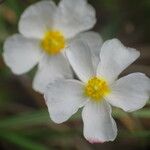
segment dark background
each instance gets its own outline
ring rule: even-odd
[[[80,116],[80,112],[69,120],[69,121],[63,124],[59,125],[52,123],[49,117],[43,96],[33,91],[31,85],[32,78],[36,69],[25,75],[19,76],[13,75],[9,69],[5,65],[1,55],[0,56],[0,150],[67,150],[112,150],[116,149],[129,150],[148,150],[150,147],[149,138],[150,140],[150,111],[149,104],[143,109],[132,114],[128,114],[118,109],[114,109],[113,114],[117,123],[119,132],[117,138],[114,142],[110,142],[103,144],[90,145],[83,137],[82,132],[82,127],[83,125]],[[124,71],[122,75],[132,72],[139,71],[146,73],[150,78],[150,0],[89,0],[90,3],[96,8],[98,20],[94,30],[100,33],[104,40],[116,37],[120,39],[126,46],[134,47],[141,51],[141,58]],[[6,0],[4,1],[0,0],[0,54],[2,55],[3,47],[2,49],[3,43],[6,38],[14,33],[18,32],[17,27],[18,20],[24,9],[38,0]]]

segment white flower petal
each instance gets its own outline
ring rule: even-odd
[[[141,108],[145,105],[148,100],[150,96],[150,79],[143,74],[141,73],[133,73],[127,76],[123,77],[114,83],[112,87],[112,93],[108,96],[106,98],[111,105],[122,108],[125,111],[129,111],[129,112],[137,110]]]
[[[69,119],[72,115],[78,111],[79,107],[85,103],[86,99],[83,95],[83,87],[82,83],[76,80],[57,80],[50,84],[49,84],[44,96],[46,100],[46,104],[47,104],[51,119],[55,122],[57,123],[61,123]]]
[[[19,24],[19,30],[24,36],[29,37],[37,38],[41,38],[43,37],[45,32],[49,29],[52,28],[54,19],[53,18],[54,15],[56,11],[56,7],[53,1],[49,0],[42,0],[44,1],[37,2],[37,3],[32,5],[25,10],[21,17]]]
[[[115,39],[111,39],[113,40],[109,40],[104,43],[101,50],[100,57],[101,62],[98,67],[97,74],[105,78],[111,83],[116,79],[117,79],[118,75],[132,63],[140,56],[140,54],[137,50],[130,48],[124,47],[122,43],[119,40]]]
[[[86,0],[61,0],[59,6],[57,14],[55,20],[55,28],[60,29],[62,32],[63,30],[64,35],[68,38],[74,37],[79,32],[87,30],[93,27],[96,22],[95,12],[94,8],[90,5],[88,4]]]
[[[93,60],[93,64],[96,71],[98,65],[100,61],[100,57],[99,56],[103,41],[101,36],[99,36],[101,35],[97,33],[92,31],[88,31],[88,32],[81,33],[74,37],[76,38],[73,39],[77,39],[80,40],[88,45],[89,49],[90,48],[93,59],[91,60]]]
[[[62,54],[59,54],[55,56],[49,56],[45,55],[41,61],[39,65],[38,70],[35,76],[33,83],[33,88],[37,91],[41,93],[43,93],[47,85],[54,80],[61,78],[61,79],[68,78],[73,78],[73,74],[69,64],[67,60]]]
[[[93,65],[92,61],[92,57],[91,52],[89,48],[86,44],[79,40],[73,40],[70,44],[67,50],[66,49],[66,54],[69,60],[69,61],[75,72],[82,81],[85,82],[95,74]]]
[[[28,39],[19,34],[15,34],[7,39],[4,44],[4,48],[3,57],[6,64],[10,67],[13,72],[13,73],[18,74],[22,74],[29,71],[31,69],[37,64],[40,59],[41,55],[41,50],[39,45],[39,41],[37,40],[32,39]]]
[[[83,110],[82,115],[84,126],[84,135],[87,140],[91,143],[102,143],[106,141],[112,141],[116,138],[117,134],[117,129],[116,124],[114,120],[111,115],[111,108],[109,104],[104,100],[102,102],[98,103],[90,102],[86,104]]]

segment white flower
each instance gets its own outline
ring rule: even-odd
[[[117,79],[121,72],[125,69],[139,57],[140,53],[134,49],[124,47],[121,42],[116,39],[112,39],[105,42],[101,48],[100,57],[100,62],[97,68],[98,69],[94,69],[93,63],[93,59],[91,56],[90,48],[84,42],[79,40],[75,40],[70,46],[67,52],[67,55],[72,66],[81,81],[75,80],[57,80],[50,84],[44,94],[50,115],[52,120],[57,123],[61,123],[65,121],[71,117],[80,107],[84,106],[82,113],[82,115],[84,126],[84,135],[87,140],[92,143],[102,142],[109,141],[113,141],[116,137],[117,133],[117,129],[116,124],[114,120],[111,115],[112,111],[110,105],[111,104],[124,110],[129,112],[137,110],[143,107],[146,103],[149,98],[150,86],[150,79],[141,73],[133,73],[121,78],[117,80]]]
[[[92,6],[88,4],[86,0],[61,0],[57,8],[53,1],[49,0],[44,0],[37,3],[27,8],[24,13],[23,13],[19,22],[19,30],[20,34],[16,34],[8,38],[4,44],[4,51],[3,55],[5,63],[9,66],[14,73],[19,75],[27,72],[33,68],[34,66],[38,64],[38,70],[35,76],[33,83],[33,88],[37,91],[43,93],[47,83],[58,78],[72,78],[72,71],[67,60],[65,56],[65,50],[68,46],[71,40],[79,33],[87,30],[93,27],[96,21],[95,15],[95,11]]]

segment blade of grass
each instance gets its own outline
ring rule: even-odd
[[[145,109],[141,109],[141,110],[130,113],[127,113],[123,111],[120,109],[114,109],[113,114],[114,117],[118,118],[123,117],[128,115],[126,114],[131,114],[133,116],[141,118],[150,118],[150,109],[146,108]]]
[[[22,127],[20,128],[27,126],[31,126],[41,124],[49,124],[51,122],[50,119],[49,115],[47,110],[39,110],[41,111],[36,111],[28,113],[26,113],[18,115],[8,118],[4,120],[1,120],[0,124],[0,128],[15,128]],[[148,109],[143,109],[141,110],[133,113],[132,112],[133,116],[143,118],[150,118],[150,110]],[[127,115],[128,114],[119,109],[115,109],[113,112],[113,116],[116,118],[118,118],[123,117]],[[71,118],[73,120],[79,119],[81,118],[80,111],[78,112],[80,113],[78,113]]]
[[[40,124],[46,124],[48,123],[50,119],[49,118],[48,112],[45,110],[41,110],[39,111],[38,111],[27,113],[22,114],[14,116],[15,117],[11,117],[7,119],[1,121],[0,126],[0,128],[14,128],[26,126],[30,126]]]
[[[15,134],[17,133],[5,132],[7,133],[3,132],[1,133],[0,134],[0,138],[5,140],[18,146],[22,148],[22,149],[31,150],[48,150],[48,148],[47,148],[43,145],[35,142],[30,139],[25,137],[21,135]]]
[[[127,137],[133,137],[146,138],[150,137],[150,131],[144,130],[140,130],[142,131],[136,131],[132,132],[122,131],[120,132],[120,136]]]
[[[132,116],[142,118],[150,118],[150,109],[148,108],[144,109],[143,109],[132,113]]]

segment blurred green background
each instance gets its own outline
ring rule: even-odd
[[[143,109],[134,113],[130,114],[125,113],[119,109],[114,108],[113,114],[117,122],[119,131],[117,139],[113,142],[91,145],[83,138],[82,131],[83,124],[80,116],[80,112],[74,116],[66,123],[59,125],[52,123],[49,117],[43,97],[39,94],[32,90],[31,83],[34,71],[31,71],[28,75],[17,76],[13,75],[9,69],[5,65],[2,58],[2,55],[0,55],[0,150],[100,150],[111,150],[115,149],[130,150],[146,150],[150,149],[150,103]],[[139,71],[146,73],[150,78],[150,0],[89,0],[90,3],[96,8],[98,20],[94,30],[99,32],[102,36],[104,40],[116,37],[120,39],[125,45],[135,47],[141,51],[141,58],[132,65],[128,69],[124,71],[122,75],[132,72]],[[14,33],[18,32],[17,25],[19,18],[24,9],[38,0],[0,0],[0,54],[3,52],[3,43],[6,38]]]

